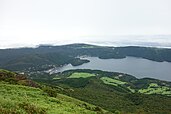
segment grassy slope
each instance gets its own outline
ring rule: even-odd
[[[68,91],[63,93],[66,93],[68,95],[95,105],[98,106],[99,106],[107,110],[114,112],[118,110],[122,113],[120,114],[129,114],[127,113],[135,114],[139,114],[137,113],[144,114],[158,114],[156,113],[170,114],[171,112],[170,108],[171,106],[171,98],[169,97],[162,96],[158,95],[151,95],[135,94],[118,92],[116,89],[109,85],[103,85],[99,82],[96,81],[96,79],[91,79],[88,85],[84,87],[78,88],[73,88],[73,91]]]
[[[166,86],[160,86],[156,83],[150,83],[148,87],[147,88],[139,89],[138,91],[139,93],[148,94],[157,94],[171,96],[171,88]],[[99,78],[103,81],[103,83],[115,86],[127,84],[127,82],[125,82],[118,80],[107,77],[101,77],[103,78]],[[126,87],[131,91],[129,92],[135,93],[136,90],[131,88],[132,87],[128,86]]]
[[[133,93],[135,93],[135,91],[138,91],[139,93],[150,94],[159,94],[164,95],[171,96],[171,90],[170,86],[166,86],[167,84],[160,86],[156,83],[152,82],[150,82],[146,84],[143,84],[148,87],[143,87],[136,89],[138,88],[132,88],[136,85],[132,86],[132,83],[128,81],[124,81],[119,78],[122,76],[116,76],[118,75],[109,77],[104,75],[101,76],[100,77],[100,81],[101,79],[103,83],[108,85],[117,86],[122,86],[124,90],[125,89],[126,89]],[[93,77],[98,76],[98,74],[85,72],[74,72],[67,74],[67,79],[68,78],[74,79],[71,82],[76,81],[76,79],[81,80],[87,80],[85,79],[79,79],[82,78],[89,78]],[[54,79],[58,79],[59,81],[62,77],[61,77],[58,75],[53,78]],[[145,83],[149,81],[142,82],[145,80],[143,80],[140,82],[138,83]],[[62,76],[64,77],[62,78],[66,78],[66,76]],[[158,86],[154,86],[154,84],[156,85]]]
[[[102,109],[98,107],[101,107],[112,112],[116,112],[120,111],[123,114],[127,113],[136,114],[138,113],[143,114],[161,114],[171,114],[170,106],[171,108],[171,97],[164,96],[158,95],[146,95],[138,93],[134,94],[129,91],[126,86],[130,87],[129,83],[135,78],[122,74],[113,73],[100,71],[84,70],[79,71],[79,70],[73,71],[68,71],[59,75],[60,79],[56,80],[53,80],[54,76],[51,76],[50,81],[47,77],[47,83],[54,85],[57,91],[61,93],[54,97],[50,97],[48,92],[43,89],[28,87],[14,84],[9,84],[6,82],[1,81],[0,86],[0,112],[7,113],[11,112],[22,113],[60,113],[65,114],[72,113],[76,114],[83,113],[87,114],[96,113],[102,113]],[[87,78],[67,78],[76,73],[97,75],[95,76],[87,77],[84,75],[80,75]],[[2,74],[0,72],[0,76],[2,75],[2,79],[4,78],[4,74],[7,74],[13,78],[17,76],[16,74],[6,71],[0,71],[4,73]],[[110,84],[105,84],[102,79],[107,77],[108,83],[114,83],[118,86],[114,86]],[[147,82],[151,83],[151,80],[143,79],[145,80],[138,80],[141,85]],[[22,84],[21,81],[17,78],[12,80],[13,83],[17,81],[17,84]],[[149,87],[157,87],[162,85],[153,83]],[[64,94],[82,100],[80,101],[69,97],[61,94]],[[3,81],[9,81],[8,79]],[[92,105],[86,103],[88,103],[94,104]],[[11,78],[9,82],[11,83]],[[137,84],[136,82],[133,84]]]
[[[50,97],[40,89],[36,88],[29,87],[20,85],[13,85],[1,82],[0,85],[0,112],[5,113],[15,112],[18,113],[27,113],[31,112],[53,114],[57,113],[60,114],[65,114],[63,113],[72,114],[78,114],[82,113],[89,114],[95,114],[95,106],[87,104],[87,103],[71,98],[61,94],[58,94],[56,98],[52,97]]]
[[[12,84],[9,82],[2,81],[2,77],[6,74],[6,75],[10,74],[12,75],[8,77],[14,78],[16,74],[15,73],[4,70],[0,70],[0,80],[1,78],[0,85],[0,110],[1,114],[11,114],[9,113],[24,114],[30,113],[39,114],[86,114],[91,114],[102,113],[106,113],[106,111],[100,108],[81,101],[58,93],[57,96],[53,97],[50,97],[48,93],[39,88],[30,87],[21,85],[18,85],[18,80],[15,80],[17,84]]]
[[[57,98],[51,97],[50,97],[46,94],[40,89],[36,88],[28,87],[20,85],[13,85],[1,82],[0,85],[0,111],[6,113],[7,111],[7,113],[11,112],[24,113],[32,112],[53,114],[55,113],[64,114],[64,113],[71,114],[75,113],[76,114],[84,113],[91,114],[95,114],[95,106],[87,104],[87,103],[68,97],[64,95],[60,94],[57,95]]]
[[[140,80],[128,75],[124,74],[119,74],[100,71],[86,70],[70,70],[72,71],[67,71],[61,74],[58,74],[54,77],[62,77],[61,79],[57,80],[50,80],[47,82],[48,84],[57,85],[63,88],[63,91],[60,91],[63,93],[73,97],[104,108],[105,109],[114,112],[118,110],[122,113],[142,113],[140,114],[146,113],[150,114],[163,113],[167,114],[171,113],[170,106],[171,108],[171,97],[168,96],[154,95],[158,93],[156,92],[150,94],[155,94],[153,95],[146,95],[138,93],[138,90],[143,89],[147,89],[146,86],[148,87],[149,84],[153,85],[154,86],[155,85],[150,83],[154,83],[164,84],[165,88],[169,83],[157,80],[145,79],[140,79]],[[85,78],[67,78],[69,77],[75,74],[75,73],[79,74],[77,73],[83,74],[81,73],[95,74],[96,76]],[[163,90],[161,90],[165,93],[167,91]],[[72,88],[72,91],[69,89]],[[169,84],[168,87],[170,87]]]
[[[171,96],[171,88],[164,86],[160,86],[156,83],[150,83],[148,87],[149,88],[144,89],[140,89],[139,91],[140,93],[151,94],[159,94]]]

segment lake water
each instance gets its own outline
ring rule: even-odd
[[[131,57],[127,57],[123,59],[100,59],[97,57],[87,57],[83,59],[87,59],[91,61],[89,62],[79,66],[73,66],[70,64],[66,65],[62,67],[53,69],[51,72],[61,72],[66,70],[75,69],[88,69],[99,70],[108,71],[125,73],[133,75],[138,78],[148,77],[153,78],[164,80],[171,81],[171,63],[169,62],[159,62],[151,61],[146,59]]]

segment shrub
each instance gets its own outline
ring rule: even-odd
[[[57,97],[57,93],[56,90],[50,87],[44,87],[41,89],[51,97]]]
[[[8,109],[0,107],[0,110],[1,114],[20,114],[19,111],[18,113],[16,109]]]
[[[120,114],[120,111],[117,110],[113,113],[116,114]]]
[[[97,106],[97,107],[94,108],[94,111],[98,111],[101,112],[103,110],[101,108]]]
[[[18,105],[25,110],[28,114],[46,114],[46,109],[44,108],[36,107],[38,106],[28,103],[24,102]]]

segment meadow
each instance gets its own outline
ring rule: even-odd
[[[96,76],[95,74],[90,73],[76,72],[74,73],[67,78],[86,78]]]
[[[9,113],[20,114],[32,114],[30,113],[39,114],[96,114],[98,111],[99,110],[103,112],[101,108],[94,106],[76,99],[58,93],[56,97],[50,97],[47,93],[42,90],[38,88],[29,87],[21,85],[15,85],[9,84],[6,82],[0,82],[0,112],[5,114]]]

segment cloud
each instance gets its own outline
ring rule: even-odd
[[[133,35],[137,36],[138,35],[160,35],[158,34],[166,35],[171,34],[171,0],[129,0],[79,0],[28,0],[2,0],[0,3],[0,16],[1,14],[0,23],[0,48],[10,47],[15,45],[22,46],[28,46],[43,43],[66,42],[81,42],[85,41],[89,39],[95,41],[103,41],[107,39],[111,39],[108,41],[127,42],[129,41],[134,42],[141,42],[140,37],[132,37]],[[149,42],[153,41],[164,44],[170,43],[165,40],[159,39],[155,37],[155,38],[144,39]],[[124,36],[126,35],[131,37],[112,37],[115,36]]]

